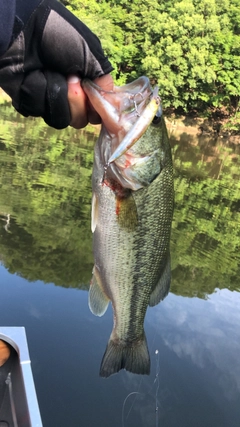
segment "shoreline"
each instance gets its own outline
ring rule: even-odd
[[[222,126],[228,121],[226,120],[216,120],[203,118],[199,117],[195,118],[191,118],[183,116],[177,117],[173,115],[169,116],[164,114],[167,128],[172,134],[178,134],[185,133],[194,136],[204,136],[220,138],[228,138],[231,142],[240,143],[240,130],[239,132],[228,130]]]
[[[225,138],[229,138],[233,142],[240,143],[240,130],[237,132],[230,129],[229,130],[224,127],[225,124],[229,122],[230,118],[228,119],[213,119],[198,117],[191,118],[187,116],[177,116],[173,113],[169,114],[165,111],[164,116],[168,130],[173,133],[185,133],[191,135],[201,136],[202,135],[211,136],[215,135],[217,137]],[[0,105],[7,103],[11,103],[11,99],[0,87]]]

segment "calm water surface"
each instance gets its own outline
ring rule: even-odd
[[[107,379],[101,379],[98,375],[101,359],[112,328],[112,313],[110,307],[103,318],[97,318],[89,312],[87,294],[93,262],[91,244],[90,219],[92,148],[97,135],[91,127],[86,133],[72,130],[56,131],[46,127],[41,120],[20,118],[9,106],[2,106],[0,124],[0,324],[4,326],[25,326],[27,334],[36,388],[44,427],[239,427],[240,423],[240,239],[240,144],[226,140],[171,134],[175,176],[175,208],[171,244],[173,276],[170,293],[162,303],[148,310],[145,321],[145,327],[151,358],[151,373],[149,377],[133,375],[124,371]]]

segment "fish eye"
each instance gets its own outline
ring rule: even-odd
[[[153,119],[151,124],[155,125],[159,124],[161,120],[161,116],[157,116],[157,114]]]
[[[161,120],[162,112],[162,110],[161,105],[160,105],[155,116],[152,121],[152,124],[155,125],[159,124]]]

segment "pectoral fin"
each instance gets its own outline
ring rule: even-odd
[[[159,302],[165,298],[169,291],[171,278],[171,264],[170,253],[169,253],[167,258],[166,263],[161,275],[157,284],[152,291],[151,295],[150,296],[149,306],[154,306],[158,304]]]
[[[95,194],[96,193],[93,193],[92,198],[92,202],[91,219],[91,228],[93,234],[94,232],[97,224],[98,216],[98,203],[97,198]]]
[[[90,309],[93,314],[100,317],[103,316],[107,309],[109,303],[109,299],[105,293],[104,293],[99,274],[97,269],[95,265],[94,267],[92,280],[89,291],[89,296],[88,300],[89,306]]]

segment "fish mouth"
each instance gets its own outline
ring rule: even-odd
[[[148,77],[143,76],[132,82],[121,87],[115,86],[112,91],[106,91],[104,90],[89,79],[83,79],[81,82],[82,87],[92,105],[101,118],[102,122],[110,133],[116,133],[125,128],[130,126],[129,121],[133,123],[141,114],[144,107],[149,100],[152,93],[152,89]]]
[[[94,105],[96,105],[97,111],[100,115],[99,105],[96,104],[96,100],[99,96],[104,99],[108,102],[113,105],[113,103],[120,113],[127,109],[137,105],[140,101],[150,96],[152,92],[149,79],[145,76],[142,76],[130,83],[122,86],[114,86],[113,90],[107,91],[103,89],[92,81],[86,78],[81,81],[81,85],[84,91],[90,100]]]
[[[107,167],[115,161],[131,148],[139,139],[145,132],[148,127],[154,119],[159,113],[161,99],[158,96],[158,87],[156,87],[153,92],[151,96],[151,100],[144,109],[143,108],[140,114],[135,105],[135,110],[138,118],[135,122],[132,127],[122,140],[120,144],[108,160]]]
[[[151,123],[156,123],[160,121],[162,115],[161,100],[158,94],[158,87],[152,88],[147,77],[143,76],[134,81],[121,87],[115,86],[112,91],[106,91],[88,79],[82,79],[82,87],[93,107],[102,119],[102,125],[100,153],[102,169],[102,179],[101,184],[106,184],[110,188],[119,188],[119,186],[133,190],[137,190],[148,184],[149,180],[145,182],[142,178],[139,181],[139,172],[142,167],[145,167],[147,162],[152,162],[153,154],[148,152],[139,157],[133,147],[143,135]],[[105,136],[108,135],[108,143]]]

